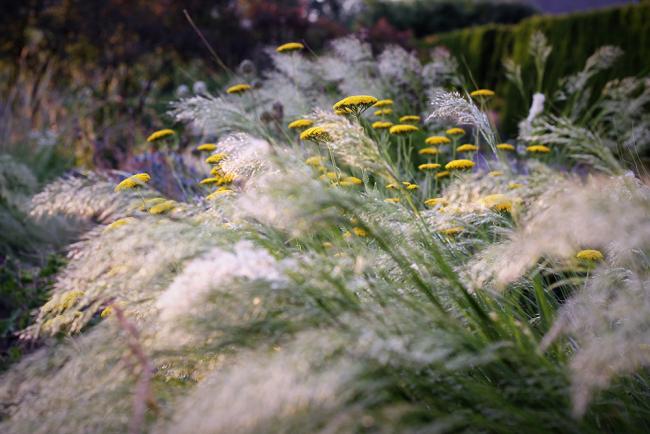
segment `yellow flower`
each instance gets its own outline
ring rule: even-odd
[[[465,159],[460,159],[456,160],[453,160],[445,165],[445,169],[450,170],[456,170],[471,169],[475,164],[473,161]]]
[[[399,122],[408,123],[417,123],[421,121],[421,117],[417,115],[406,115],[399,118]]]
[[[329,171],[331,172],[327,172],[320,176],[319,178],[323,180],[329,180],[334,181],[338,179],[338,176],[336,172]]]
[[[352,113],[353,112],[349,109],[345,108],[343,109],[338,109],[334,110],[335,114],[341,116],[345,116]]]
[[[456,235],[462,232],[463,232],[464,228],[460,226],[455,226],[457,227],[452,227],[438,231],[441,233],[449,236]]]
[[[304,45],[302,43],[296,42],[290,42],[279,46],[276,48],[276,52],[281,53],[291,52],[300,50],[304,49]]]
[[[168,199],[166,199],[162,197],[155,197],[153,198],[145,199],[143,204],[142,205],[139,209],[144,211],[153,206],[164,201]]]
[[[420,164],[418,167],[419,170],[424,171],[429,170],[433,170],[437,169],[441,167],[441,165],[436,163],[426,163],[424,164]]]
[[[465,130],[461,128],[455,127],[447,130],[446,129],[446,134],[452,136],[458,136],[463,135],[465,134]]]
[[[121,218],[116,220],[107,226],[104,230],[106,231],[115,229],[125,225],[134,221],[135,221],[135,219],[130,217],[125,217],[127,218]]]
[[[222,174],[222,170],[221,166],[217,165],[215,165],[210,171],[210,175],[215,176],[221,176]]]
[[[548,153],[552,150],[548,147],[543,145],[531,145],[533,146],[528,146],[526,149],[527,152],[534,153]]]
[[[498,170],[494,170],[496,171],[492,171],[488,172],[488,176],[493,177],[498,177],[503,176],[503,172]]]
[[[384,202],[389,203],[398,203],[402,200],[398,197],[390,197],[392,198],[388,198],[384,199]]]
[[[576,258],[579,259],[589,261],[598,262],[596,261],[601,261],[604,259],[604,255],[600,251],[593,249],[585,249],[587,250],[582,250],[576,254]]]
[[[154,132],[147,138],[147,142],[153,142],[168,136],[173,135],[175,134],[174,130],[168,129],[163,129]]]
[[[353,226],[352,231],[356,236],[361,237],[366,237],[368,236],[368,232],[364,229],[360,227],[354,227]]]
[[[444,177],[449,177],[450,173],[449,171],[442,171],[437,173],[436,172],[435,178],[437,179],[446,178]]]
[[[229,184],[231,183],[235,180],[236,176],[234,173],[227,173],[220,177],[220,178],[216,185],[220,185]]]
[[[356,177],[352,176],[348,176],[341,179],[341,184],[345,183],[343,182],[348,183],[354,185],[362,185],[363,183],[364,182],[360,179]]]
[[[123,190],[135,188],[139,186],[143,186],[145,184],[150,181],[150,175],[146,173],[141,173],[130,176],[122,181],[115,187],[114,191],[118,192]]]
[[[416,184],[408,184],[407,186],[406,184],[406,189],[409,190],[414,190],[419,189],[419,186]]]
[[[79,290],[72,290],[66,292],[62,294],[59,304],[61,310],[65,310],[69,308],[74,305],[76,301],[84,295],[84,292]]]
[[[353,96],[349,96],[337,102],[333,107],[334,110],[346,110],[352,113],[359,114],[377,102],[377,98],[367,95],[355,95]]]
[[[212,155],[205,159],[205,162],[209,164],[216,164],[223,160],[226,156],[226,154],[224,153],[218,153]]]
[[[518,189],[524,187],[524,185],[519,183],[512,182],[508,184],[508,188],[512,190]]]
[[[425,141],[426,144],[431,145],[449,144],[452,141],[448,138],[443,136],[429,136]]]
[[[434,147],[426,147],[428,148],[424,148],[418,151],[418,154],[423,155],[435,155],[439,153],[438,149]]]
[[[313,125],[313,121],[312,121],[308,119],[298,119],[288,124],[288,128],[291,129],[300,129],[310,127]]]
[[[176,208],[176,202],[172,200],[167,200],[163,202],[156,205],[155,205],[149,209],[149,213],[153,215],[163,214]]]
[[[415,132],[419,130],[417,126],[405,124],[399,124],[393,126],[389,129],[389,133],[391,134],[398,135],[404,135],[409,134]]]
[[[310,157],[305,160],[305,164],[306,164],[313,167],[317,167],[322,165],[322,157],[320,156],[314,156]]]
[[[497,144],[496,147],[497,149],[505,151],[515,151],[515,149],[514,145],[507,143],[503,143],[501,144]]]
[[[479,147],[472,144],[464,144],[462,145],[457,147],[456,150],[456,151],[461,153],[466,152],[474,152],[479,150]]]
[[[385,108],[385,109],[376,110],[374,113],[375,116],[387,116],[392,114],[393,112],[393,110],[389,108]]]
[[[479,89],[470,93],[471,98],[472,97],[483,97],[487,98],[495,96],[495,92],[491,90],[487,89]]]
[[[424,201],[425,206],[433,207],[439,205],[444,206],[448,204],[448,200],[442,197],[437,197],[439,198],[431,198]]]
[[[218,189],[206,196],[207,201],[208,200],[215,200],[216,198],[234,193],[233,190],[230,189],[226,187],[219,187]]]
[[[211,152],[217,149],[217,145],[213,143],[204,143],[206,144],[202,144],[196,147],[196,150],[202,152]]]
[[[300,140],[309,140],[317,142],[321,141],[323,142],[332,140],[329,134],[324,128],[319,126],[315,126],[307,129],[300,134]]]
[[[378,108],[394,105],[393,104],[393,100],[391,99],[383,99],[378,101],[372,106]]]
[[[397,184],[393,183],[391,183],[385,186],[387,187],[385,188],[390,189],[396,189],[398,188]]]
[[[217,184],[221,179],[220,175],[215,177],[211,177],[203,179],[199,182],[200,185],[204,185]]]
[[[112,314],[113,310],[113,309],[112,305],[109,305],[101,311],[100,316],[101,318],[105,318]]]
[[[509,198],[502,194],[494,194],[492,195],[488,195],[481,199],[481,203],[486,207],[493,210],[501,212],[512,212],[512,202]]]
[[[229,94],[238,94],[243,93],[251,89],[251,85],[247,84],[237,84],[227,88],[226,92]]]
[[[393,126],[393,123],[385,121],[379,121],[375,122],[371,125],[373,129],[388,129]]]

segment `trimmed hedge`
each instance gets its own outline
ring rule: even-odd
[[[511,57],[522,66],[523,81],[533,86],[534,79],[527,79],[525,75],[533,73],[534,67],[528,52],[528,45],[531,35],[538,29],[544,32],[553,49],[548,61],[544,79],[544,90],[550,92],[556,89],[559,78],[581,70],[587,58],[599,47],[605,45],[617,45],[626,52],[612,69],[602,74],[596,79],[601,83],[616,77],[644,75],[650,73],[650,3],[646,3],[561,16],[534,16],[514,25],[486,25],[440,34],[427,38],[426,46],[441,45],[448,47],[459,59],[463,69],[467,68],[478,86],[493,88],[504,98],[503,117],[503,129],[506,134],[516,132],[517,119],[529,109],[515,88],[505,78],[502,62],[503,57]]]

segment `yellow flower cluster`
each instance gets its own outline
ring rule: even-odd
[[[389,133],[395,135],[404,135],[409,134],[415,132],[419,130],[417,126],[406,124],[398,124],[393,126],[389,129]]]
[[[495,194],[489,195],[481,199],[481,203],[486,207],[493,210],[500,212],[512,212],[512,208],[513,204],[509,198],[502,194]]]
[[[439,232],[445,235],[450,236],[457,235],[464,231],[464,228],[460,226],[455,226],[457,227],[452,227],[445,229],[440,230]]]
[[[429,136],[425,141],[426,144],[431,145],[449,144],[451,141],[450,139],[444,136]]]
[[[448,200],[442,197],[437,197],[439,198],[431,198],[424,201],[425,206],[434,207],[440,205],[440,206],[444,206],[448,204]]]
[[[436,179],[440,179],[445,178],[450,176],[450,172],[448,171],[441,171],[437,173],[436,173],[435,177]]]
[[[496,147],[497,149],[505,151],[511,151],[509,152],[515,151],[515,149],[514,145],[506,143],[500,143],[502,144],[497,144]]]
[[[578,259],[595,262],[604,260],[604,255],[599,250],[591,249],[585,249],[587,250],[583,250],[579,251],[576,255],[577,260]]]
[[[349,96],[337,102],[332,108],[336,111],[342,110],[350,113],[354,113],[359,114],[376,103],[378,102],[377,98],[367,95],[355,95],[353,96]]]
[[[134,221],[135,221],[135,219],[131,217],[127,217],[125,218],[121,218],[116,220],[108,225],[105,229],[105,231],[107,231],[115,229],[121,227]]]
[[[423,155],[437,155],[439,152],[437,148],[433,147],[427,147],[418,151],[418,154]]]
[[[206,196],[206,199],[211,201],[216,199],[222,196],[227,195],[234,193],[234,191],[224,186],[223,186],[218,188],[218,189]]]
[[[227,88],[226,93],[231,94],[240,94],[245,92],[251,89],[252,87],[251,85],[247,84],[237,84]]]
[[[446,129],[446,134],[452,136],[458,136],[463,135],[465,134],[465,130],[461,128],[458,127],[454,127],[447,130]]]
[[[388,129],[393,126],[393,123],[392,122],[382,121],[378,121],[376,122],[375,122],[371,125],[373,129]]]
[[[285,53],[289,52],[298,51],[304,49],[304,45],[302,43],[296,42],[290,42],[281,45],[276,48],[276,52],[281,53]]]
[[[162,129],[157,131],[156,131],[149,136],[148,135],[147,142],[153,142],[161,139],[175,134],[174,130],[170,129]]]
[[[457,160],[453,160],[445,165],[445,169],[450,170],[460,170],[469,169],[473,168],[475,164],[473,161],[465,159],[459,159]]]
[[[300,134],[300,140],[309,140],[317,142],[323,142],[330,141],[332,136],[328,133],[326,129],[320,126],[316,126],[307,129]]]
[[[389,108],[383,108],[385,109],[376,110],[374,113],[375,116],[387,116],[392,114],[393,112],[393,110]]]
[[[470,93],[471,98],[472,97],[478,97],[489,98],[494,96],[495,92],[491,90],[487,89],[479,89]]]
[[[176,208],[176,202],[172,200],[164,200],[166,201],[160,203],[153,206],[149,209],[149,213],[153,215],[157,215],[166,213]]]
[[[421,117],[417,115],[406,115],[399,118],[399,122],[406,123],[417,123],[421,121]]]
[[[389,203],[398,203],[402,200],[398,197],[392,197],[384,199],[384,202]]]
[[[205,143],[198,146],[197,146],[196,150],[200,152],[211,152],[217,149],[217,145],[213,143]]]
[[[381,99],[383,100],[379,100],[372,106],[378,108],[384,107],[391,106],[393,105],[393,100],[391,99]]]
[[[291,129],[299,129],[311,127],[313,125],[313,121],[312,121],[308,119],[298,119],[288,124],[288,128]]]
[[[532,153],[548,153],[552,150],[548,147],[543,145],[531,145],[533,146],[528,146],[526,149],[527,152]]]
[[[464,144],[458,147],[457,146],[456,151],[461,153],[468,152],[475,152],[479,150],[479,147],[475,145],[471,144]]]
[[[217,164],[223,160],[226,156],[226,154],[224,153],[218,153],[210,156],[205,159],[205,162],[212,165]]]
[[[436,163],[427,163],[423,164],[420,164],[417,168],[421,171],[433,170],[437,169],[441,167],[441,165]]]
[[[118,192],[123,190],[132,189],[144,185],[150,181],[150,175],[146,173],[138,173],[127,178],[122,181],[115,187],[114,191]]]

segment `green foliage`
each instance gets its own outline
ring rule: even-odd
[[[503,99],[503,128],[508,133],[514,133],[519,116],[527,111],[531,101],[522,99],[517,87],[503,79],[504,73],[502,62],[505,58],[511,58],[521,65],[524,76],[534,73],[534,59],[528,55],[530,39],[535,31],[540,30],[546,35],[554,50],[546,68],[543,89],[548,95],[557,89],[560,78],[581,69],[589,56],[602,45],[615,45],[621,47],[626,53],[612,68],[594,79],[601,84],[614,77],[633,76],[646,73],[650,70],[650,3],[576,14],[559,16],[537,16],[529,18],[516,25],[488,25],[460,30],[436,36],[431,39],[437,45],[447,46],[469,70],[477,86],[494,88]],[[527,80],[532,87],[535,81]]]

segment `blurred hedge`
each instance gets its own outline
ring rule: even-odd
[[[550,92],[555,90],[561,77],[581,70],[587,58],[599,47],[605,45],[617,45],[624,50],[625,54],[612,69],[597,78],[600,84],[615,77],[632,76],[650,73],[650,3],[646,2],[642,4],[560,16],[537,16],[526,19],[515,25],[485,25],[436,35],[425,39],[425,46],[442,45],[447,47],[459,58],[464,69],[468,69],[478,86],[494,88],[504,99],[503,115],[503,129],[506,134],[516,132],[517,121],[528,110],[528,102],[523,101],[516,89],[505,78],[501,59],[511,57],[522,66],[524,81],[532,85],[534,80],[525,77],[534,70],[528,51],[530,36],[537,30],[543,31],[553,48],[547,67],[544,80],[545,91]]]

